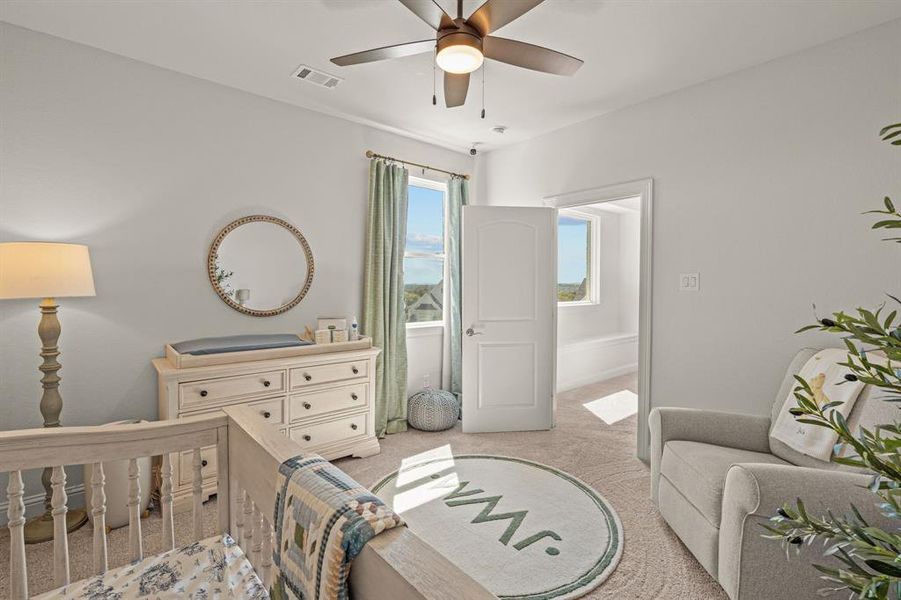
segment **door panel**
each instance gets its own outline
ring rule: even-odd
[[[478,321],[532,321],[535,317],[537,266],[535,256],[525,256],[526,260],[511,260],[508,252],[498,252],[497,248],[522,249],[537,248],[537,233],[535,227],[526,223],[510,222],[498,222],[484,225],[478,229],[478,304]]]
[[[556,347],[556,210],[551,208],[467,206],[463,210],[462,278],[463,296],[463,431],[468,432],[513,431],[550,429],[553,425]]]

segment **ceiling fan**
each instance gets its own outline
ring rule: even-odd
[[[382,47],[332,58],[333,64],[346,66],[436,51],[436,63],[444,72],[444,95],[447,108],[464,105],[469,85],[470,73],[482,66],[484,57],[520,67],[560,75],[573,75],[584,62],[580,59],[546,48],[523,42],[489,35],[526,13],[545,0],[487,0],[466,20],[462,14],[462,0],[457,0],[457,18],[451,18],[435,0],[399,0],[403,5],[436,30],[436,38]]]

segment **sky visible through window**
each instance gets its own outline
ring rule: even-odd
[[[561,214],[558,218],[558,301],[579,301],[588,299],[588,291],[587,280],[590,243],[590,221]]]
[[[444,191],[411,185],[408,189],[408,211],[406,245],[404,264],[404,286],[407,322],[442,321],[444,258]]]

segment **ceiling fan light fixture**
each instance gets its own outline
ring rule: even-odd
[[[444,36],[439,40],[436,58],[437,65],[445,72],[456,74],[463,74],[470,73],[478,69],[482,65],[484,58],[481,47],[481,39],[463,31]]]

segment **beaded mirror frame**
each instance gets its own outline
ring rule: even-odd
[[[208,277],[213,288],[221,299],[229,306],[237,311],[250,316],[263,317],[275,316],[284,313],[300,303],[307,293],[312,283],[315,269],[313,256],[310,246],[301,232],[290,223],[282,219],[267,215],[250,215],[238,219],[225,226],[217,235],[212,242],[208,253],[207,262]],[[304,284],[298,293],[292,300],[281,306],[273,309],[257,309],[249,308],[238,303],[219,285],[216,275],[216,258],[221,244],[229,233],[241,226],[252,222],[262,222],[274,224],[282,227],[288,231],[296,238],[304,253],[307,267],[307,274]]]

